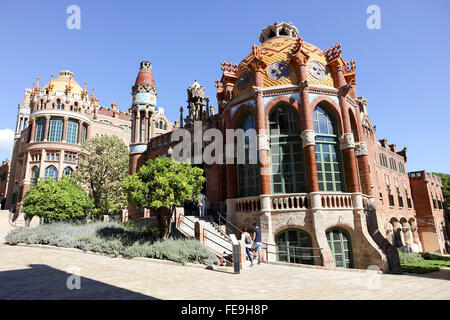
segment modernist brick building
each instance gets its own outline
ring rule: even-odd
[[[255,129],[257,133],[258,164],[198,164],[205,169],[208,205],[211,210],[226,208],[227,217],[233,225],[251,227],[254,221],[262,226],[264,247],[273,253],[267,255],[269,260],[320,264],[329,266],[365,268],[376,264],[384,270],[398,271],[397,248],[418,252],[424,250],[409,178],[406,169],[407,153],[405,148],[397,150],[395,144],[388,144],[386,139],[377,141],[375,128],[369,117],[366,99],[357,95],[355,62],[343,60],[340,44],[324,51],[305,41],[299,36],[297,28],[290,23],[275,23],[262,30],[259,46],[254,45],[250,53],[239,65],[226,62],[222,63],[222,78],[216,81],[218,106],[218,112],[208,103],[203,87],[196,81],[188,90],[188,115],[183,119],[183,108],[177,126],[193,131],[193,121],[201,121],[203,131],[210,128],[219,129],[225,138],[225,129]],[[155,104],[143,103],[133,118],[134,136],[130,149],[130,173],[135,172],[147,159],[159,156],[170,156],[176,143],[172,142],[170,132],[146,141],[141,135]],[[147,75],[150,85],[145,92],[155,92],[153,76]],[[131,208],[130,217],[142,217],[144,212]],[[319,256],[313,249],[297,250],[293,247],[322,248]],[[278,245],[285,245],[287,249],[282,253],[275,251]]]
[[[409,176],[414,203],[416,211],[417,223],[416,227],[423,247],[423,251],[430,252],[438,252],[442,253],[446,252],[446,243],[449,239],[446,230],[446,226],[444,206],[444,201],[441,178],[424,170],[424,171],[409,172]]]

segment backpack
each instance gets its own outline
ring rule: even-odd
[[[251,238],[249,234],[246,234],[245,239],[245,243],[247,244],[251,244],[252,242]]]

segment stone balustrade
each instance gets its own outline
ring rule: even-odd
[[[342,193],[320,192],[315,194],[311,193],[285,194],[266,195],[229,199],[227,200],[228,212],[233,212],[237,213],[244,212],[252,212],[269,211],[273,212],[302,211],[306,211],[310,209],[331,210],[351,210],[359,207],[354,201],[354,194],[350,193]],[[361,196],[361,207],[363,206]],[[267,205],[263,205],[266,200]],[[366,202],[366,206],[368,202],[366,198]]]

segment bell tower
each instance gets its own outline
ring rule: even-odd
[[[147,148],[147,144],[152,135],[152,119],[155,113],[157,105],[157,88],[156,88],[152,72],[152,64],[148,61],[142,61],[140,64],[140,70],[136,79],[135,83],[132,88],[132,104],[130,110],[132,114],[132,134],[130,148],[130,174],[134,173],[137,168],[137,161],[140,156]]]

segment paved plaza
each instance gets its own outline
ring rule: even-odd
[[[408,275],[379,275],[374,273],[360,272],[337,271],[263,264],[252,268],[246,268],[238,275],[222,270],[208,270],[203,268],[110,257],[85,253],[81,251],[4,245],[0,246],[0,299],[380,299],[450,299],[449,269],[439,272],[441,278],[446,275],[447,280]],[[67,283],[72,272],[81,274],[80,289],[68,290]],[[69,282],[76,285],[75,280]]]

